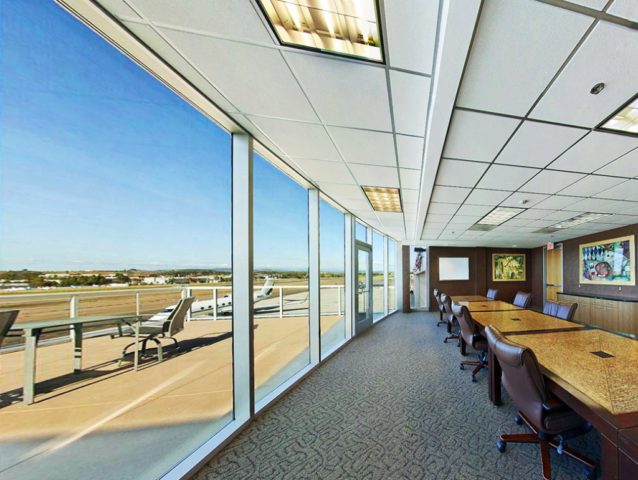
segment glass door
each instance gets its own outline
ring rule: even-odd
[[[360,334],[372,325],[372,251],[370,245],[357,241],[356,244],[355,267],[357,283],[355,298],[355,309],[356,313],[355,320],[355,335]]]

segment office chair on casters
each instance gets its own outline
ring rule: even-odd
[[[452,310],[460,326],[460,334],[465,342],[473,348],[480,351],[478,357],[478,361],[460,361],[460,369],[463,370],[465,365],[469,365],[477,367],[471,373],[472,382],[476,382],[476,374],[482,369],[488,367],[485,357],[486,357],[488,345],[485,337],[479,333],[477,328],[472,318],[468,308],[454,303],[452,306]]]
[[[524,434],[501,435],[497,447],[501,453],[505,453],[508,442],[521,443],[540,443],[543,480],[551,480],[551,471],[549,447],[555,448],[559,454],[566,454],[585,465],[584,472],[589,480],[596,477],[596,464],[591,460],[563,445],[563,441],[589,432],[593,427],[559,399],[555,398],[545,386],[543,376],[533,351],[504,337],[499,330],[492,326],[488,326],[485,331],[489,347],[502,366],[502,383],[519,410],[514,420],[519,425],[525,423],[534,433]]]
[[[444,307],[447,326],[447,332],[450,333],[450,336],[445,337],[444,342],[445,344],[450,339],[459,339],[459,335],[456,333],[452,333],[453,326],[458,325],[458,322],[452,311],[452,301],[451,297],[443,293],[441,296],[441,301]],[[457,346],[460,346],[460,343],[457,343]]]
[[[437,302],[440,313],[440,320],[437,324],[437,327],[442,324],[448,323],[444,319],[445,308],[444,307],[442,302],[441,301],[441,293],[438,289],[434,289],[433,293]]]
[[[497,289],[489,289],[487,293],[486,297],[492,300],[497,300],[499,296],[500,291]]]

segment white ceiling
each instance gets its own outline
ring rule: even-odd
[[[280,46],[255,0],[97,0],[114,17],[252,135],[339,204],[370,225],[402,241],[418,244],[481,245],[535,247],[551,240],[560,240],[638,222],[638,138],[592,130],[638,92],[634,79],[638,76],[638,31],[620,25],[600,11],[638,22],[638,2],[629,0],[572,0],[559,7],[535,0],[484,0],[470,51],[448,41],[455,17],[449,13],[467,6],[467,0],[384,0],[381,13],[386,61],[383,65]],[[386,214],[373,211],[360,186],[400,187],[404,214]],[[523,213],[488,233],[467,230],[498,205],[525,208]],[[610,213],[608,217],[551,236],[533,232],[584,212]],[[442,69],[453,55],[458,69],[457,82],[441,81]],[[598,96],[588,92],[599,81],[607,86]],[[476,25],[466,25],[467,46]]]

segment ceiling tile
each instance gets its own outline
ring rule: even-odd
[[[391,126],[388,93],[384,69],[375,66],[343,61],[334,58],[286,52],[285,55],[324,123],[332,125],[387,131],[391,131]]]
[[[531,113],[530,117],[567,124],[594,127],[636,94],[636,85],[626,79],[638,77],[638,43],[636,39],[636,31],[613,23],[600,21]],[[590,88],[604,80],[606,87],[602,95],[590,95]]]
[[[528,223],[528,227],[538,229],[547,227],[555,224],[558,222],[555,220],[547,220],[543,219],[541,220],[536,220],[529,224]]]
[[[426,217],[426,221],[428,222],[439,223],[447,223],[452,218],[452,214],[432,214],[428,213]]]
[[[401,186],[410,189],[419,189],[421,180],[421,170],[404,169],[399,169],[401,182]]]
[[[456,215],[450,220],[450,224],[466,224],[471,226],[483,218],[484,215]]]
[[[625,179],[610,177],[595,175],[589,175],[572,185],[561,191],[560,190],[561,195],[567,195],[588,197],[604,191],[625,181]]]
[[[170,0],[134,0],[134,4],[147,18],[153,22],[209,33],[235,39],[247,40],[271,45],[274,43],[265,26],[260,19],[256,11],[249,2],[229,2],[222,0],[189,0],[187,9],[183,3]]]
[[[390,221],[399,221],[403,222],[403,215],[402,213],[390,212],[376,212],[376,213],[378,217],[381,222]]]
[[[377,217],[375,212],[370,208],[369,209],[359,210],[354,209],[350,209],[350,212],[357,217],[364,220],[371,219],[377,220]]]
[[[423,154],[424,140],[420,137],[412,137],[401,135],[396,135],[398,155],[399,157],[399,166],[402,168],[406,168],[421,169],[423,162]]]
[[[638,215],[638,203],[636,203],[634,208],[623,212],[626,215]]]
[[[592,22],[592,18],[549,5],[523,0],[493,0],[484,4],[458,100],[460,106],[482,110],[524,116],[535,102]]]
[[[462,205],[459,209],[457,213],[460,215],[482,216],[486,215],[493,210],[493,206],[466,205],[465,205]]]
[[[365,197],[361,190],[359,186],[353,185],[336,184],[332,183],[326,183],[320,182],[319,185],[322,190],[328,195],[336,199],[351,199],[364,200]]]
[[[499,116],[461,110],[456,109],[453,114],[452,121],[445,144],[443,156],[449,158],[479,161],[491,162],[502,148],[520,122],[520,120]]]
[[[417,203],[419,200],[418,190],[411,190],[403,188],[402,190],[401,188],[401,193],[402,201],[408,203]]]
[[[555,212],[555,210],[535,209],[528,209],[523,212],[519,214],[516,218],[523,219],[529,219],[531,220],[536,219],[540,219]]]
[[[131,7],[126,4],[124,0],[99,0],[98,3],[105,9],[114,16],[118,18],[123,18],[121,17],[139,19],[141,18]]]
[[[463,202],[471,192],[470,188],[451,187],[435,186],[430,200],[431,202],[444,203],[454,203],[459,204]]]
[[[161,31],[215,86],[222,93],[243,112],[252,114],[315,122],[319,121],[303,92],[278,51],[268,48],[171,30],[161,29]]]
[[[544,170],[520,188],[521,191],[526,192],[530,192],[550,194],[554,194],[583,178],[585,174],[581,174],[566,172]]]
[[[615,0],[607,12],[614,15],[630,20],[634,22],[638,22],[638,3],[635,2],[635,0]],[[599,0],[600,2],[605,1],[603,0]]]
[[[587,133],[587,130],[530,121],[525,121],[497,158],[495,163],[536,167],[545,167]]]
[[[637,149],[615,160],[609,164],[596,171],[595,173],[601,175],[607,175],[633,178],[638,176],[638,149]]]
[[[540,170],[529,168],[517,167],[493,164],[486,173],[478,184],[478,188],[501,190],[516,190],[532,178]]]
[[[388,0],[384,2],[390,62],[393,67],[425,73],[432,73],[432,68],[437,28],[439,5],[439,1],[405,0]],[[406,12],[411,12],[407,16]]]
[[[392,166],[396,167],[396,157],[394,145],[394,139],[392,133],[375,132],[367,130],[352,129],[348,128],[328,127],[329,131],[335,141],[345,160],[350,163],[357,163],[375,165]]]
[[[629,225],[638,223],[638,216],[631,215],[614,215],[611,219],[612,223],[616,224],[620,224]]]
[[[434,240],[438,239],[438,234],[431,235],[423,234],[421,237],[422,240]]]
[[[609,133],[597,132],[592,132],[585,137],[556,160],[549,167],[553,169],[590,173],[635,148],[638,147],[638,138]]]
[[[417,213],[418,211],[418,204],[416,203],[404,203],[403,206],[403,212],[406,213]],[[443,204],[437,204],[440,205],[445,205]],[[447,213],[445,212],[439,212],[442,213]]]
[[[366,200],[348,199],[339,199],[339,203],[344,207],[348,209],[348,210],[353,209],[358,210],[365,209],[370,207],[370,203]]]
[[[638,207],[638,203],[635,202],[619,201],[600,208],[594,211],[602,213],[608,213],[612,214],[625,213]]]
[[[581,198],[577,197],[560,196],[554,195],[541,202],[535,204],[530,208],[551,209],[561,209],[569,206],[581,201]]]
[[[558,211],[556,212],[551,214],[543,218],[542,220],[546,221],[550,221],[551,220],[557,222],[572,218],[578,215],[578,213],[577,212],[569,211]]]
[[[428,214],[453,214],[458,210],[458,205],[454,204],[431,203],[428,209]]]
[[[330,138],[327,134],[323,126],[268,118],[254,117],[250,117],[250,120],[259,128],[288,155],[292,157],[302,157],[337,161],[341,162],[341,158]]]
[[[523,208],[530,208],[548,198],[548,195],[535,194],[529,193],[524,193],[518,192],[513,194],[500,204],[500,206],[514,207]],[[525,201],[525,204],[520,202]]]
[[[362,186],[380,187],[399,188],[399,180],[396,168],[376,166],[371,166],[356,164],[351,164],[350,168],[358,183]]]
[[[522,227],[526,226],[530,223],[530,219],[522,219],[517,216],[517,217],[514,218],[504,223],[503,225],[510,226],[518,227]]]
[[[390,76],[392,95],[393,112],[396,132],[402,134],[423,136],[425,133],[426,122],[429,102],[430,84],[430,79],[422,76],[391,70]]]
[[[474,189],[467,199],[466,198],[465,204],[472,205],[487,205],[496,206],[513,193],[506,191],[488,190]]]
[[[490,165],[485,163],[446,159],[442,159],[440,163],[435,183],[439,185],[469,187],[473,187],[478,181]]]
[[[353,185],[356,184],[345,163],[331,162],[316,160],[300,159],[296,159],[295,163],[306,172],[310,179],[319,183],[323,182],[349,184]]]
[[[609,189],[594,195],[594,197],[609,199],[624,200],[637,195],[638,193],[638,180],[629,180]]]
[[[592,212],[598,209],[613,203],[612,201],[600,199],[589,198],[569,206],[564,209],[571,211],[584,212]]]

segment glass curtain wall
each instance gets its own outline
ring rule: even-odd
[[[373,287],[372,291],[373,299],[373,320],[375,321],[384,316],[384,298],[385,294],[384,281],[384,239],[385,237],[373,231],[372,234],[373,260]]]
[[[321,200],[320,205],[320,283],[321,287],[320,298],[321,303],[320,308],[321,348],[322,356],[336,346],[345,340],[345,231],[345,215]]]
[[[46,319],[52,325],[77,316],[73,338],[65,328],[45,328],[37,348],[35,383],[23,380],[26,356],[22,335],[4,341],[0,377],[0,469],[3,480],[38,478],[53,480],[97,476],[101,479],[156,479],[233,419],[232,342],[232,307],[214,308],[231,288],[231,136],[52,1],[6,0],[1,18],[0,110],[2,163],[0,277],[20,286],[9,295],[0,294],[0,310],[18,309],[17,326]],[[165,330],[172,339],[161,340],[163,360],[155,341],[137,345],[134,331],[140,327],[141,340]],[[181,300],[194,301],[189,310]]]
[[[309,290],[308,285],[309,253],[308,191],[256,153],[254,157],[253,201],[254,241],[255,330],[254,335],[255,381],[256,401],[261,399],[309,364]]]
[[[396,242],[388,238],[388,293],[387,291],[388,299],[388,308],[389,312],[396,310],[396,291],[395,284],[396,286],[395,275],[396,247]]]
[[[356,239],[365,243],[368,243],[367,234],[367,227],[363,225],[358,222],[356,222],[355,229],[355,237]]]

